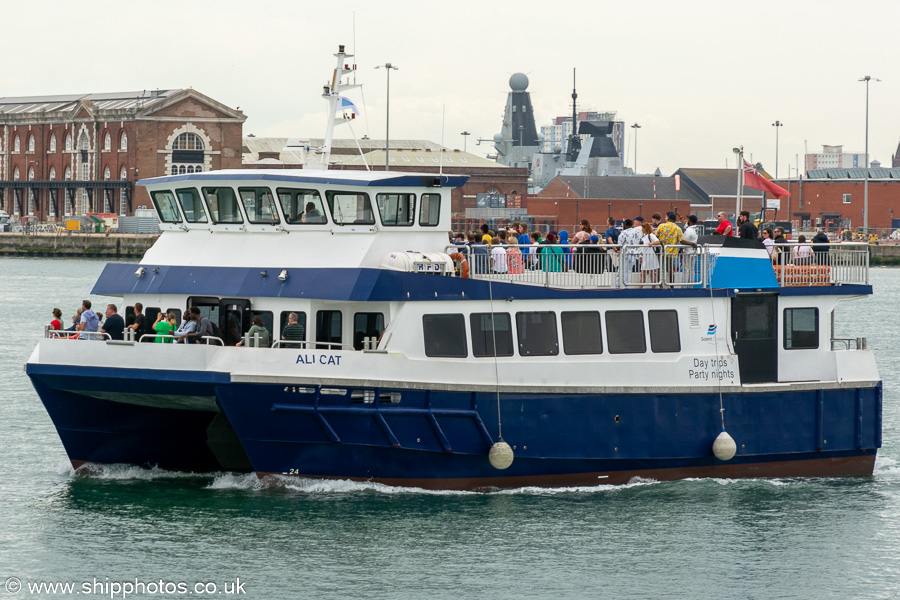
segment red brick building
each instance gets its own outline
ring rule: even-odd
[[[0,207],[15,217],[54,222],[65,216],[79,216],[90,213],[133,214],[135,207],[150,204],[145,191],[134,186],[139,179],[167,174],[240,167],[243,114],[191,89],[15,98],[0,98]]]
[[[828,176],[804,180],[800,186],[796,179],[789,182],[794,192],[790,200],[782,199],[781,208],[785,215],[790,214],[791,221],[802,230],[813,230],[821,227],[832,231],[838,229],[861,229],[864,223],[863,210],[865,202],[865,184],[862,169],[831,169]],[[900,168],[894,169],[870,169],[868,188],[868,228],[879,230],[892,228],[892,219],[900,218]],[[778,185],[787,188],[788,180],[777,180]],[[854,177],[850,177],[852,171],[860,171]],[[824,173],[813,171],[811,175],[821,175]],[[890,177],[892,173],[896,173],[897,178]]]

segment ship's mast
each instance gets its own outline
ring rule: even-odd
[[[346,123],[355,118],[356,113],[352,111],[348,114],[343,110],[339,116],[338,111],[341,106],[341,92],[345,90],[360,87],[360,85],[353,83],[344,84],[342,80],[345,75],[356,72],[356,64],[349,65],[344,60],[348,58],[353,58],[353,55],[345,54],[344,45],[339,45],[339,49],[335,56],[337,60],[330,84],[325,85],[323,89],[323,96],[329,104],[329,117],[327,125],[324,148],[322,148],[323,164],[324,169],[328,169],[333,138],[333,131],[336,124]]]
[[[573,108],[572,133],[569,137],[568,160],[573,163],[577,160],[578,154],[581,148],[580,139],[577,132],[577,112],[576,103],[577,99],[576,86],[576,69],[573,67],[573,90],[572,94]]]

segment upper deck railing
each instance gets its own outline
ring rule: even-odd
[[[462,253],[467,256],[470,278],[569,289],[664,288],[708,288],[720,254],[710,247],[618,245],[529,245],[509,244],[497,246],[478,245],[467,248],[447,247],[445,251]],[[774,274],[780,287],[827,286],[847,284],[868,284],[869,253],[866,244],[836,244],[822,248],[816,244],[787,243],[778,245],[770,257]]]

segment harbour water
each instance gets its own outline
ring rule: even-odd
[[[107,299],[88,295],[104,261],[8,258],[0,260],[0,323],[5,336],[0,355],[0,597],[50,597],[28,590],[39,583],[72,583],[82,598],[141,597],[177,598],[236,595],[252,598],[719,598],[900,598],[900,344],[897,298],[900,294],[900,269],[876,268],[870,272],[876,296],[847,303],[838,309],[836,337],[865,337],[876,354],[884,384],[884,443],[872,478],[801,480],[694,480],[666,483],[639,481],[625,486],[546,490],[524,489],[493,493],[436,493],[357,483],[302,481],[262,489],[253,475],[179,474],[117,466],[88,477],[74,475],[50,421],[22,369],[54,307],[61,308],[66,322],[86,296],[102,305]]]

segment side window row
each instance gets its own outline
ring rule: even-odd
[[[557,314],[551,311],[536,311],[515,313],[515,337],[519,356],[551,356],[559,354]],[[464,314],[425,314],[423,318],[423,331],[426,356],[464,358],[469,356]],[[474,357],[514,356],[512,319],[508,313],[472,313],[469,317],[472,353]],[[567,355],[602,354],[604,350],[600,311],[573,311],[559,313],[562,330],[563,351]],[[646,353],[645,315],[643,311],[607,311],[603,314],[606,333],[607,351],[611,354]],[[647,316],[651,351],[655,353],[681,352],[677,313],[675,310],[649,310]]]
[[[201,192],[194,188],[155,191],[150,194],[162,222],[181,223],[183,218],[190,223],[243,224],[242,206],[248,223],[277,225],[281,222],[275,199],[268,187],[241,187],[236,191],[229,187],[203,187]],[[324,224],[328,222],[325,211],[326,204],[334,222],[340,225],[375,225],[375,219],[369,195],[365,193],[326,191],[324,204],[318,189],[276,188],[277,199],[286,223],[293,225],[304,224]],[[413,226],[417,196],[411,193],[378,193],[375,198],[381,222],[385,226]],[[438,226],[441,194],[420,194],[419,226]]]

